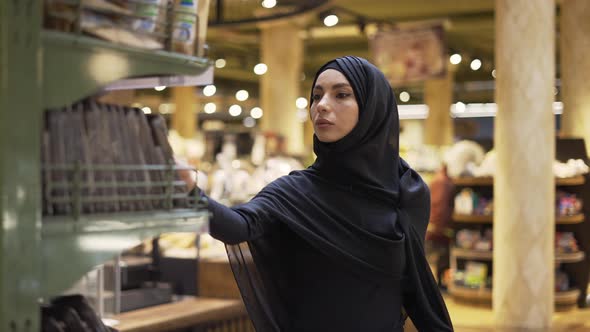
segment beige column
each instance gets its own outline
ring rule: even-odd
[[[454,131],[453,120],[450,115],[450,109],[453,99],[454,74],[449,69],[444,78],[427,80],[424,85],[425,102],[429,109],[429,113],[428,117],[424,122],[424,142],[429,145],[440,146],[450,145],[453,143]]]
[[[554,0],[495,0],[495,21],[496,101],[498,106],[494,136],[497,155],[496,172],[494,179],[494,203],[493,304],[494,318],[497,325],[503,327],[544,329],[550,327],[554,308],[554,238],[555,234],[554,203],[555,191],[552,164],[554,157],[554,117],[552,113],[553,91],[555,72],[555,7]]]
[[[590,71],[590,30],[590,0],[563,0],[561,4],[560,31],[561,77],[561,93],[564,109],[561,119],[561,135],[568,137],[581,137],[585,139],[587,154],[590,155],[590,81],[588,75]]]
[[[171,121],[171,129],[175,129],[182,138],[193,138],[196,131],[196,117],[195,112],[197,100],[194,87],[174,87],[172,90],[172,101],[176,104],[174,113],[172,114]]]
[[[267,73],[261,76],[260,85],[261,104],[264,112],[261,125],[263,130],[270,131],[283,135],[286,140],[286,153],[300,155],[304,153],[303,124],[298,120],[297,115],[296,99],[301,96],[299,88],[303,62],[303,41],[299,34],[301,30],[295,22],[283,21],[261,25],[261,61],[269,67]]]

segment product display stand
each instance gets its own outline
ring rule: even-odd
[[[557,230],[572,232],[578,243],[579,251],[568,253],[555,253],[555,265],[562,265],[563,269],[570,276],[570,282],[574,287],[562,292],[555,292],[555,303],[557,307],[585,306],[586,288],[590,271],[590,230],[589,223],[585,221],[589,211],[588,207],[590,186],[587,175],[568,178],[556,178],[555,182],[558,189],[564,189],[575,194],[582,199],[584,206],[581,213],[569,216],[556,216],[555,222]],[[488,264],[491,274],[493,256],[493,252],[489,250],[477,250],[460,248],[453,246],[450,251],[450,267],[453,272],[459,271],[466,261],[474,261]],[[454,281],[454,277],[449,286],[449,293],[454,297],[480,303],[491,303],[492,297],[492,290],[486,287],[474,288],[458,285]],[[588,163],[583,140],[573,139],[558,139],[556,144],[557,152],[556,156],[558,160],[565,161],[569,159],[581,159]],[[465,177],[452,179],[458,192],[464,188],[476,188],[476,191],[492,197],[493,189],[493,177]],[[454,229],[464,228],[493,227],[493,215],[469,215],[454,213],[452,217],[455,224]]]
[[[174,231],[207,232],[208,214],[203,208],[88,215],[68,215],[43,218],[41,204],[41,131],[44,112],[47,108],[69,105],[90,95],[100,92],[102,87],[120,80],[142,76],[164,76],[169,83],[175,75],[199,75],[206,72],[211,73],[211,63],[206,59],[160,51],[139,50],[73,34],[42,30],[43,1],[1,1],[0,6],[0,143],[0,213],[1,217],[0,240],[2,255],[0,262],[0,331],[40,331],[40,305],[63,292],[90,269],[112,258],[123,250],[161,233]]]

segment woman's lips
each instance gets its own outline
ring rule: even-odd
[[[325,128],[329,127],[333,125],[333,123],[325,119],[319,119],[315,121],[315,123],[317,128]]]

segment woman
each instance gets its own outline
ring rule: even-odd
[[[257,331],[389,331],[403,331],[404,308],[420,331],[452,331],[452,325],[444,303],[424,257],[423,242],[429,215],[429,190],[419,176],[398,155],[399,123],[396,104],[391,88],[383,74],[366,60],[355,57],[342,57],[329,62],[320,69],[315,77],[311,98],[310,115],[314,125],[314,149],[317,159],[308,169],[294,172],[271,183],[248,203],[231,209],[211,200],[209,206],[212,216],[210,223],[211,235],[226,243],[233,270],[245,303]]]

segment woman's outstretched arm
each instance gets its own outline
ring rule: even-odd
[[[259,218],[256,213],[248,213],[248,211],[255,211],[257,207],[257,203],[255,199],[248,203],[236,208],[230,208],[211,199],[207,199],[209,203],[208,208],[212,215],[210,218],[210,235],[215,238],[227,244],[235,244],[246,241],[252,240],[264,234],[266,230],[264,218]]]

